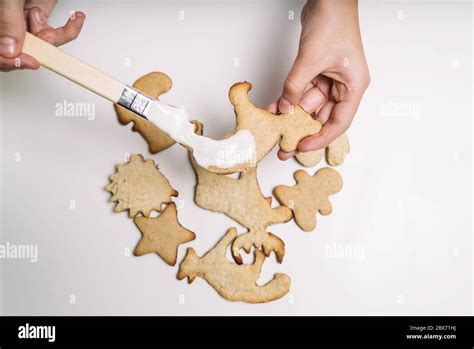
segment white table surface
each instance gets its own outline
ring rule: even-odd
[[[198,208],[193,202],[194,175],[183,148],[175,146],[157,155],[149,155],[144,139],[118,123],[110,103],[44,69],[1,74],[1,243],[38,245],[39,261],[1,259],[1,315],[207,315],[282,314],[289,315],[378,314],[409,315],[472,314],[472,56],[471,3],[365,2],[360,3],[361,26],[372,79],[349,133],[352,151],[345,164],[337,168],[344,178],[344,190],[331,198],[334,210],[330,216],[319,217],[316,232],[302,232],[293,221],[269,228],[287,243],[284,264],[277,264],[273,256],[265,262],[261,281],[267,281],[274,272],[285,272],[293,279],[290,293],[280,300],[262,305],[227,302],[200,278],[190,285],[176,279],[177,267],[169,267],[157,256],[129,257],[141,235],[125,213],[115,214],[105,188],[116,164],[124,161],[125,154],[141,153],[157,161],[163,173],[170,179],[184,205],[179,212],[180,223],[197,234],[197,240],[190,243],[201,256],[232,226],[246,230],[225,216]],[[277,97],[296,51],[300,27],[299,18],[302,1],[153,1],[60,1],[52,21],[59,26],[72,10],[83,10],[88,16],[80,38],[63,49],[128,83],[151,71],[166,71],[175,84],[163,100],[176,104],[185,104],[189,112],[204,123],[207,136],[222,136],[233,127],[234,115],[226,93],[233,82],[247,80],[255,85],[250,95],[255,104],[264,107]],[[279,162],[274,151],[259,164],[258,176],[263,193],[268,196],[276,185],[293,183],[292,173],[300,167],[295,161]],[[94,117],[55,117],[56,103],[87,103],[95,109]],[[178,261],[184,257],[185,247],[180,247]],[[289,11],[295,11],[295,20],[289,20]],[[396,109],[409,107],[408,114]]]

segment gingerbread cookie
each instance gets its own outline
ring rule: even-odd
[[[179,245],[191,241],[195,239],[195,234],[182,226],[177,219],[177,212],[175,203],[169,203],[164,210],[157,218],[149,218],[141,216],[135,217],[134,222],[142,234],[142,238],[137,245],[134,252],[135,256],[140,256],[153,252],[157,254],[168,264],[174,266],[176,263],[178,249]]]
[[[235,228],[231,228],[222,239],[218,242],[216,246],[206,253],[203,257],[199,257],[196,253],[193,248],[188,248],[185,258],[180,264],[177,278],[181,280],[187,277],[188,283],[192,283],[196,277],[201,277],[205,280],[224,298],[231,301],[241,301],[251,303],[263,303],[272,301],[280,298],[287,294],[290,288],[291,280],[286,274],[276,273],[269,282],[262,286],[257,285],[263,263],[265,259],[264,253],[256,249],[254,263],[240,265],[229,261],[226,257],[226,252],[231,243],[236,238],[237,233]]]
[[[316,216],[317,212],[323,215],[328,215],[333,211],[328,196],[339,192],[342,188],[342,178],[338,172],[331,168],[323,168],[316,172],[315,176],[311,176],[303,170],[299,170],[294,173],[294,177],[297,183],[294,187],[290,187],[282,185],[278,186],[274,189],[274,195],[281,204],[289,207],[292,211],[296,222],[301,229],[305,231],[311,231],[315,229],[316,225]]]
[[[232,247],[233,257],[238,264],[242,263],[242,258],[239,250],[243,248],[249,253],[252,246],[262,249],[267,256],[274,250],[278,261],[282,262],[284,254],[284,242],[276,236],[266,231],[268,226],[289,221],[292,216],[291,211],[286,207],[282,206],[271,208],[271,197],[264,197],[258,184],[256,168],[250,168],[240,173],[240,177],[236,179],[228,176],[211,173],[200,167],[191,156],[191,161],[197,176],[197,182],[195,194],[195,202],[199,207],[217,212],[222,212],[248,229],[248,232],[241,235],[233,242]]]
[[[119,212],[129,210],[129,217],[134,218],[139,212],[148,217],[152,210],[161,211],[162,205],[170,203],[172,196],[177,196],[178,192],[172,188],[169,182],[158,169],[153,160],[144,160],[143,156],[138,154],[130,157],[129,163],[118,165],[116,173],[110,177],[111,182],[105,189],[113,194],[109,201],[116,202],[115,212]]]

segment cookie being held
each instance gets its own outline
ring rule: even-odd
[[[303,170],[299,170],[294,173],[294,177],[297,183],[295,186],[291,187],[283,185],[277,186],[274,190],[274,194],[278,201],[292,210],[297,225],[304,231],[313,231],[316,227],[316,216],[317,212],[323,215],[329,215],[332,211],[332,207],[328,196],[339,192],[342,188],[342,177],[338,172],[329,167],[318,170],[315,175],[311,176]]]
[[[255,139],[256,143],[256,164],[262,159],[278,144],[283,151],[288,152],[296,150],[299,141],[308,136],[318,133],[322,125],[297,105],[291,112],[283,114],[277,115],[271,113],[266,110],[256,107],[249,99],[248,94],[252,86],[249,82],[240,82],[233,85],[229,91],[229,99],[234,108],[236,116],[236,126],[229,136],[241,130],[247,130],[251,132]],[[206,170],[215,173],[228,173],[239,172],[249,166],[236,166],[235,168],[227,169],[223,169],[211,167]]]
[[[241,301],[249,303],[263,303],[272,301],[280,298],[288,293],[291,283],[290,279],[286,274],[276,273],[271,280],[263,286],[256,285],[260,275],[262,266],[265,259],[264,253],[256,249],[254,263],[239,265],[230,261],[226,257],[226,251],[237,235],[236,228],[231,228],[217,244],[202,257],[198,256],[193,248],[188,248],[185,258],[180,264],[177,278],[181,280],[187,277],[188,283],[192,283],[196,277],[201,277],[205,280],[224,298],[231,301]]]

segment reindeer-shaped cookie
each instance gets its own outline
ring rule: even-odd
[[[229,94],[229,99],[234,108],[236,116],[236,126],[229,136],[241,130],[249,130],[255,138],[256,146],[256,164],[267,155],[274,146],[278,144],[283,151],[288,152],[295,151],[300,140],[310,135],[318,133],[321,128],[321,123],[315,120],[299,106],[295,106],[290,112],[278,115],[273,114],[266,110],[257,107],[249,100],[248,93],[252,89],[252,84],[248,82],[239,82],[230,87]],[[212,168],[210,172],[219,173],[229,173],[236,172],[240,168],[232,169],[220,169]]]

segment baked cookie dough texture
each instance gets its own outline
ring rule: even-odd
[[[328,197],[337,193],[342,189],[342,176],[330,167],[321,168],[312,175],[301,169],[294,173],[296,184],[292,186],[277,185],[273,192],[280,205],[272,208],[272,197],[263,195],[257,180],[257,167],[224,169],[204,169],[197,164],[189,151],[191,166],[196,175],[196,182],[194,199],[197,206],[229,217],[247,229],[239,234],[236,227],[230,227],[217,244],[200,257],[192,247],[188,247],[184,258],[179,264],[177,278],[181,280],[186,278],[190,284],[198,277],[203,279],[221,296],[230,301],[240,301],[250,303],[263,303],[280,299],[289,292],[291,284],[290,276],[278,272],[264,285],[257,284],[264,261],[273,254],[278,262],[282,264],[285,253],[285,244],[282,239],[269,231],[272,225],[285,223],[293,219],[303,231],[313,231],[316,227],[316,214],[327,215],[333,211]],[[178,220],[179,211],[172,198],[179,194],[153,161],[137,154],[130,157],[128,162],[117,165],[116,172],[110,178],[110,183],[105,189],[112,194],[110,201],[116,203],[115,212],[127,211],[142,236],[134,251],[136,256],[154,253],[171,266],[176,265],[179,247],[183,244],[189,244],[197,235],[180,224]],[[248,94],[252,86],[249,82],[239,82],[230,87],[229,98],[236,116],[236,125],[227,137],[242,129],[249,130],[255,138],[257,149],[257,162],[261,160],[276,146],[287,152],[296,150],[300,140],[320,131],[322,125],[298,106],[288,114],[275,115],[255,106],[250,100]],[[137,132],[146,140],[150,154],[155,154],[170,147],[175,143],[168,135],[152,124],[119,106],[115,106],[118,121],[124,125],[133,123],[132,130]],[[311,167],[317,166],[326,154],[327,164],[334,166],[342,164],[349,151],[348,135],[343,134],[325,149],[296,155],[296,159],[304,166]],[[153,72],[138,79],[132,86],[157,99],[171,89],[172,81],[165,73]],[[242,251],[250,254],[253,248],[253,263],[247,264],[243,262]],[[203,128],[201,123],[195,121],[195,133],[202,134]],[[239,172],[237,178],[226,175],[233,172]],[[158,212],[158,217],[151,217],[152,211]],[[229,250],[232,260],[225,257]]]

